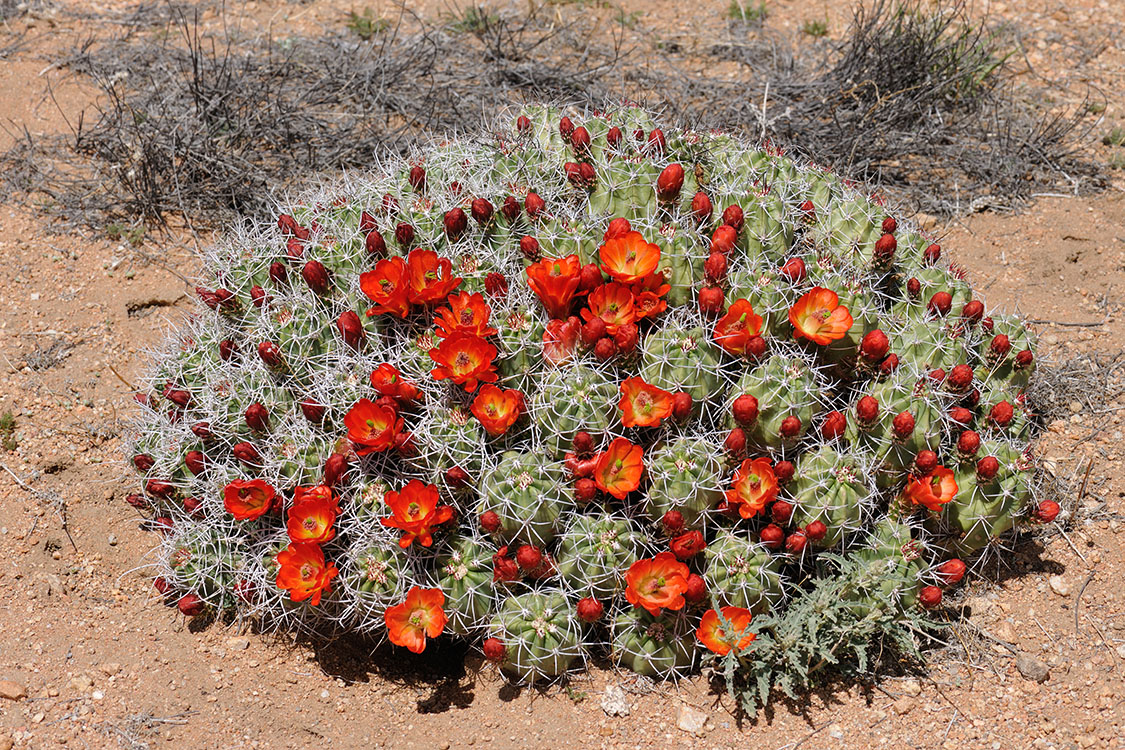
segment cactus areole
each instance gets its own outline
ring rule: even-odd
[[[542,681],[582,667],[593,653],[657,679],[688,673],[713,655],[760,647],[756,620],[783,616],[831,559],[887,560],[901,583],[851,595],[855,611],[941,606],[941,590],[958,584],[980,555],[1013,527],[1055,516],[1030,499],[1029,416],[1024,392],[1035,371],[1035,338],[1018,319],[984,308],[961,273],[948,271],[931,240],[852,183],[824,169],[723,133],[682,130],[633,107],[588,114],[532,106],[480,132],[381,165],[385,170],[311,195],[206,253],[199,308],[152,364],[127,448],[141,486],[128,499],[159,533],[157,588],[187,616],[208,610],[255,619],[261,627],[313,633],[360,631],[395,643],[404,659],[438,639],[466,639],[512,680]]]

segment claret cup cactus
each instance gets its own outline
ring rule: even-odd
[[[1058,508],[1032,507],[1026,388],[1036,366],[1034,339],[1017,318],[988,314],[962,275],[942,265],[940,248],[846,180],[816,166],[723,133],[676,129],[633,107],[577,115],[532,106],[474,137],[434,145],[324,189],[207,252],[199,306],[156,359],[138,410],[130,456],[141,486],[130,498],[160,535],[157,587],[169,603],[252,618],[268,629],[368,633],[416,653],[436,638],[468,639],[514,681],[552,679],[601,656],[656,679],[685,674],[710,658],[760,647],[759,620],[779,622],[837,559],[862,564],[864,583],[846,595],[863,612],[938,606],[942,588],[957,585],[974,559],[1016,525],[1049,519]]]

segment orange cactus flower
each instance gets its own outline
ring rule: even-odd
[[[400,256],[394,258],[379,260],[372,271],[365,272],[360,275],[360,287],[365,294],[375,305],[365,312],[368,317],[384,314],[405,318],[410,311],[407,283],[407,264]]]
[[[410,403],[418,399],[421,395],[420,390],[412,383],[404,378],[394,366],[388,363],[382,363],[371,372],[370,380],[372,387],[382,396],[388,396],[402,403]]]
[[[689,588],[687,580],[690,573],[688,566],[678,561],[672,552],[666,551],[658,554],[655,558],[641,559],[633,563],[626,573],[626,597],[631,605],[643,607],[652,615],[659,615],[662,609],[679,610],[685,606],[684,592]]]
[[[931,511],[939,512],[942,506],[952,501],[959,489],[953,471],[943,466],[937,466],[928,476],[912,477],[907,484],[903,493],[904,498],[914,505],[920,505]]]
[[[734,301],[730,306],[726,314],[716,322],[713,333],[713,337],[716,343],[729,353],[740,356],[746,353],[748,342],[754,337],[759,335],[763,324],[763,318],[755,313],[749,301],[741,298]]]
[[[227,511],[237,520],[254,520],[268,512],[277,494],[275,488],[261,479],[247,480],[235,479],[224,488],[224,505]]]
[[[294,494],[294,503],[288,514],[287,529],[290,538],[293,542],[322,544],[329,541],[335,537],[334,523],[340,512],[337,501],[333,495],[331,488],[323,485],[308,488],[296,487]]]
[[[741,518],[752,518],[777,497],[779,487],[770,459],[762,457],[755,459],[745,459],[736,472],[732,489],[727,490],[726,497],[728,504],[737,506]]]
[[[638,488],[643,471],[643,447],[633,444],[625,438],[620,437],[614,439],[607,450],[598,457],[594,475],[596,486],[601,490],[623,500],[628,494]]]
[[[404,602],[387,608],[384,617],[390,641],[396,645],[403,646],[415,653],[422,653],[426,646],[426,637],[434,638],[440,635],[448,620],[443,608],[445,598],[441,588],[425,589],[413,585]]]
[[[648,383],[638,376],[632,376],[623,381],[620,386],[621,398],[618,406],[622,412],[622,422],[625,427],[647,426],[658,426],[662,420],[672,415],[673,399],[672,394]]]
[[[711,651],[721,656],[725,655],[735,648],[742,650],[755,640],[756,634],[747,631],[753,616],[748,609],[735,606],[721,607],[722,616],[730,623],[731,630],[729,634],[722,625],[719,613],[714,609],[707,610],[702,617],[696,633],[698,640]]]
[[[524,404],[523,393],[513,389],[503,390],[494,385],[488,384],[482,386],[471,404],[471,412],[491,436],[501,436],[517,421],[523,410]]]
[[[615,280],[625,284],[632,284],[640,281],[655,270],[660,261],[661,253],[659,246],[646,241],[640,232],[631,231],[624,235],[609,239],[599,248],[600,267]]]
[[[468,392],[474,391],[481,382],[491,383],[499,380],[493,363],[499,351],[494,346],[481,337],[463,333],[458,333],[442,340],[434,349],[430,350],[429,355],[437,365],[430,373],[435,380],[449,379],[454,383],[462,386]]]
[[[580,332],[576,317],[565,320],[551,320],[546,327],[542,338],[543,348],[543,356],[550,364],[559,365],[571,359],[575,352]]]
[[[425,305],[436,303],[443,300],[460,285],[462,278],[452,276],[452,262],[446,258],[440,258],[435,251],[417,248],[410,252],[407,258],[407,291],[409,300],[412,304]]]
[[[413,479],[400,491],[388,490],[384,496],[384,501],[393,513],[393,517],[381,518],[380,522],[384,527],[401,529],[403,533],[399,541],[399,547],[408,548],[416,539],[424,547],[430,547],[432,543],[432,529],[450,520],[453,516],[453,507],[439,505],[439,494],[437,486],[424,484],[419,480]]]
[[[620,326],[627,325],[636,321],[636,314],[633,294],[629,287],[615,282],[611,282],[600,286],[588,295],[587,301],[588,307],[582,309],[581,313],[583,320],[588,321],[596,317],[602,318],[606,325],[606,330],[609,335],[615,335]]]
[[[840,305],[838,295],[831,290],[817,286],[801,297],[789,310],[789,318],[796,336],[804,337],[817,344],[825,345],[844,337],[853,324],[853,319],[848,309]]]
[[[326,562],[324,552],[318,544],[294,542],[276,556],[279,567],[276,582],[278,588],[288,590],[292,601],[299,602],[308,600],[312,606],[319,606],[322,594],[330,592],[330,582],[339,572],[332,562]]]
[[[637,319],[652,318],[667,309],[667,302],[663,297],[669,292],[671,287],[666,281],[663,272],[656,272],[647,276],[639,282],[632,285],[631,290],[634,296],[634,307]]]
[[[529,266],[526,270],[529,286],[536,294],[544,305],[551,319],[562,319],[567,317],[572,302],[577,293],[580,282],[581,263],[577,255],[573,254],[562,258],[547,258]]]
[[[375,403],[365,398],[360,398],[345,415],[344,423],[348,431],[348,437],[359,456],[388,450],[394,446],[396,434],[402,430],[403,421],[391,407]]]
[[[478,293],[470,294],[463,291],[449,298],[450,307],[439,309],[435,322],[438,337],[444,338],[459,332],[484,337],[495,335],[497,330],[488,326],[491,309],[485,302],[483,296]]]

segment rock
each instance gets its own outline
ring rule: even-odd
[[[708,719],[708,714],[697,710],[686,704],[680,704],[677,710],[677,716],[676,720],[678,728],[684,731],[698,736],[702,734],[706,723]]]
[[[1018,670],[1024,678],[1039,683],[1041,683],[1047,680],[1050,674],[1050,668],[1046,663],[1026,653],[1020,653],[1016,659],[1016,666]]]
[[[996,629],[996,636],[1002,640],[1009,643],[1013,643],[1016,641],[1017,635],[1016,631],[1012,624],[1006,621],[1002,621]]]
[[[843,739],[844,735],[841,725],[835,723],[828,726],[828,735],[834,739]]]
[[[250,644],[250,639],[242,636],[232,637],[227,639],[227,646],[233,650],[246,650]]]
[[[901,688],[904,693],[909,696],[918,696],[921,692],[921,686],[916,680],[910,679],[902,683]]]
[[[907,697],[901,697],[894,702],[893,709],[898,715],[906,715],[915,707],[915,703],[914,699]]]
[[[1052,591],[1058,595],[1065,597],[1069,595],[1070,591],[1070,586],[1060,575],[1054,575],[1049,578],[1049,585]]]
[[[71,689],[77,692],[83,692],[89,689],[93,686],[93,680],[88,675],[80,674],[71,679],[69,685]]]
[[[17,701],[27,697],[26,688],[22,685],[13,681],[7,680],[0,680],[0,698]]]
[[[630,715],[630,707],[627,700],[625,692],[617,685],[608,685],[605,690],[601,702],[601,707],[607,716],[613,717],[616,716],[622,717]]]
[[[1125,644],[1121,644],[1116,648],[1116,652],[1121,659],[1125,660]]]
[[[108,535],[107,541],[110,546],[116,546],[118,542],[117,537],[112,533]]]
[[[10,750],[13,746],[13,740],[9,737],[5,736],[0,738],[0,750]]]

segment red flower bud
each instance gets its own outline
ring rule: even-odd
[[[534,219],[538,217],[540,213],[544,211],[546,206],[545,201],[537,194],[533,192],[529,192],[525,199],[524,206],[529,218]]]
[[[593,500],[597,495],[597,486],[595,480],[588,478],[580,478],[575,483],[575,497],[578,502],[583,503],[587,503]]]
[[[775,475],[779,483],[783,485],[793,478],[795,471],[795,465],[790,461],[783,460],[775,463],[773,467]]]
[[[725,255],[730,253],[733,249],[737,241],[737,234],[733,228],[725,224],[723,224],[714,230],[711,239],[710,251],[715,252],[719,252]]]
[[[782,420],[779,431],[782,438],[791,439],[798,437],[802,429],[802,421],[796,416],[789,416]]]
[[[639,143],[643,143],[645,139],[645,133],[642,128],[638,128],[633,131],[633,139]]]
[[[873,251],[873,258],[876,263],[882,265],[887,265],[893,260],[897,247],[897,240],[893,234],[883,234],[876,242]]]
[[[290,260],[295,262],[301,260],[304,255],[304,245],[303,241],[296,238],[288,238],[286,245],[286,257]]]
[[[191,431],[201,440],[206,443],[211,441],[214,436],[212,431],[208,422],[199,422],[191,427]]]
[[[564,141],[568,141],[576,128],[568,117],[565,116],[560,119],[559,126],[559,131]]]
[[[523,545],[518,548],[516,555],[516,561],[520,568],[528,572],[536,570],[543,561],[542,551],[538,547],[531,545]]]
[[[857,420],[861,426],[871,426],[879,417],[880,408],[878,400],[871,396],[864,396],[856,403],[856,412]]]
[[[969,409],[962,407],[953,407],[949,413],[950,419],[954,422],[963,426],[968,426],[972,420],[972,413]]]
[[[299,404],[304,417],[310,422],[314,423],[321,423],[327,408],[310,397],[305,397]]]
[[[613,126],[615,127],[610,128],[606,136],[607,142],[611,147],[616,148],[620,146],[622,139],[622,132],[619,127]]]
[[[185,390],[168,388],[163,395],[176,406],[182,409],[187,408],[192,400],[190,392]]]
[[[579,186],[592,187],[596,182],[596,173],[592,164],[587,162],[583,162],[578,165]]]
[[[724,441],[724,447],[727,452],[735,456],[740,456],[745,453],[747,440],[745,433],[742,428],[734,428],[728,434]]]
[[[572,441],[572,446],[576,454],[581,457],[587,457],[593,454],[595,448],[595,444],[591,435],[585,431],[577,431]]]
[[[896,370],[899,364],[899,359],[897,355],[892,353],[880,364],[880,373],[884,376],[888,376]]]
[[[352,349],[358,351],[365,340],[365,330],[357,313],[351,310],[347,310],[340,315],[337,322],[337,328],[346,345]]]
[[[397,223],[395,230],[395,238],[397,243],[404,248],[408,247],[413,244],[415,236],[415,231],[412,225],[408,223]]]
[[[400,207],[397,199],[389,193],[385,193],[382,198],[381,205],[380,207],[383,214],[388,215],[398,214]]]
[[[792,554],[801,554],[805,548],[807,543],[807,536],[802,532],[798,531],[787,536],[785,540],[785,545],[786,551]]]
[[[941,256],[941,247],[937,244],[930,244],[923,253],[923,258],[928,265],[935,265]]]
[[[274,284],[279,286],[287,284],[288,280],[288,272],[285,264],[278,261],[273,261],[269,268],[269,277]]]
[[[826,415],[821,427],[821,433],[824,440],[829,441],[837,440],[845,434],[847,424],[846,416],[842,412],[833,410]]]
[[[598,340],[594,347],[594,355],[600,361],[605,362],[612,358],[617,354],[618,348],[613,338],[607,336]]]
[[[142,472],[146,472],[154,466],[155,460],[151,455],[145,454],[138,454],[133,457],[133,463],[138,470]]]
[[[446,212],[443,218],[443,224],[445,233],[450,242],[455,242],[461,237],[468,227],[468,218],[463,210],[459,207],[455,207]]]
[[[165,516],[153,518],[152,523],[155,528],[151,529],[160,533],[164,536],[170,535],[174,529],[174,523],[172,518]]]
[[[890,348],[890,344],[889,340],[883,331],[879,329],[875,329],[865,334],[860,345],[860,351],[864,359],[872,363],[882,361],[887,355]]]
[[[1000,468],[998,460],[993,456],[987,456],[978,460],[976,468],[977,478],[979,482],[988,482],[995,478]]]
[[[683,594],[686,602],[691,604],[695,604],[704,601],[707,596],[706,580],[698,574],[690,574],[687,579],[687,587]]]
[[[974,456],[979,449],[981,441],[978,433],[971,430],[965,430],[960,435],[957,442],[958,451],[963,457],[968,458]]]
[[[519,133],[525,133],[529,132],[532,126],[531,121],[525,115],[520,115],[516,121],[516,128]]]
[[[732,413],[736,422],[745,427],[751,427],[756,421],[759,414],[759,403],[756,397],[750,394],[742,394],[735,399],[732,405]]]
[[[706,545],[702,532],[698,530],[693,530],[682,533],[671,540],[670,545],[671,550],[678,560],[683,561],[687,561],[696,555],[704,549]]]
[[[126,502],[138,510],[147,510],[149,507],[149,503],[143,495],[134,493],[126,496]]]
[[[519,246],[520,250],[526,259],[533,261],[539,260],[540,256],[540,246],[536,238],[531,236],[524,236],[520,239]]]
[[[193,450],[187,452],[184,457],[184,464],[193,475],[200,476],[205,470],[205,456],[200,450]]]
[[[762,358],[766,351],[767,346],[764,338],[758,334],[747,339],[745,356],[752,361],[756,361]]]
[[[171,584],[165,579],[161,577],[156,577],[153,582],[154,587],[160,594],[165,596],[168,595],[172,588]]]
[[[395,449],[398,454],[405,458],[412,458],[418,455],[418,448],[414,440],[412,432],[400,432],[395,437]]]
[[[1014,411],[1012,405],[1006,401],[1000,401],[992,407],[989,413],[988,418],[991,423],[1001,428],[1007,427],[1010,423],[1014,415]]]
[[[485,640],[482,645],[483,652],[486,659],[495,663],[504,662],[506,650],[504,644],[498,639],[493,637]],[[521,116],[520,120],[527,120]],[[530,121],[527,126],[530,128]]]
[[[780,268],[780,274],[794,283],[799,283],[806,277],[807,271],[805,262],[800,257],[795,257],[790,259]]]
[[[907,291],[909,296],[913,299],[917,299],[921,291],[921,282],[916,278],[911,277],[907,282]]]
[[[656,190],[658,200],[666,202],[674,201],[678,198],[684,182],[684,171],[681,165],[673,162],[663,169],[657,179]]]
[[[379,259],[387,257],[387,249],[385,241],[382,235],[377,231],[371,231],[366,235],[365,242],[365,248],[369,257]]]
[[[620,351],[627,354],[635,350],[637,346],[639,338],[639,331],[638,327],[634,322],[629,324],[621,325],[614,336],[614,341]]]
[[[915,467],[916,471],[919,476],[926,476],[932,473],[938,465],[939,458],[935,452],[930,450],[923,450],[918,452],[915,458]]]
[[[256,448],[251,444],[247,442],[242,442],[235,444],[232,448],[232,453],[236,459],[248,466],[254,467],[261,466],[262,462],[261,456]]]
[[[1033,512],[1033,518],[1040,523],[1049,523],[1056,519],[1061,509],[1058,503],[1054,501],[1046,500],[1039,503]]]
[[[772,521],[776,524],[783,526],[788,523],[792,515],[794,509],[792,504],[783,500],[776,500],[771,507],[770,513]]]
[[[713,205],[711,200],[705,192],[699,191],[694,196],[691,205],[691,211],[695,221],[699,224],[703,224],[710,220],[713,212]]]
[[[943,291],[939,291],[932,296],[927,306],[928,311],[937,315],[942,316],[947,315],[951,309],[952,301],[952,296],[949,292]]]
[[[370,233],[375,230],[377,226],[377,222],[374,216],[365,210],[362,209],[359,224],[359,231],[364,234]]]
[[[349,470],[349,461],[346,455],[338,453],[334,453],[328,457],[325,462],[323,472],[323,480],[324,484],[330,487],[335,487],[341,484],[345,480]]]
[[[990,353],[995,359],[1004,359],[1011,350],[1011,345],[1009,337],[1003,334],[997,334],[992,340],[990,344]]]
[[[284,362],[280,348],[273,342],[266,341],[259,343],[257,349],[259,356],[266,365],[274,369],[280,369],[284,368]]]
[[[313,292],[319,295],[322,295],[328,292],[330,282],[328,272],[324,265],[318,261],[314,260],[307,261],[302,269],[302,276],[306,283]]]
[[[580,271],[580,276],[579,291],[584,293],[592,291],[603,284],[604,281],[601,270],[597,264],[590,263],[583,266]]]
[[[722,223],[733,228],[736,234],[740,234],[744,225],[744,215],[740,206],[736,204],[732,204],[725,208],[722,215]]]
[[[721,287],[712,285],[710,286],[704,286],[699,293],[699,302],[700,310],[705,317],[712,318],[716,317],[723,312],[724,298],[724,293]]]
[[[250,291],[250,298],[253,305],[259,309],[268,301],[266,292],[261,286],[254,284]]]
[[[184,510],[192,517],[198,520],[203,518],[204,514],[202,506],[202,501],[194,497],[188,497],[184,499],[183,504]]]
[[[962,307],[961,317],[973,324],[978,322],[983,318],[984,310],[983,304],[978,300],[971,300]]]
[[[520,570],[518,565],[515,560],[507,557],[507,546],[500,549],[493,557],[494,567],[494,581],[499,582],[511,582],[519,579],[520,575]]]
[[[264,405],[259,402],[254,402],[246,410],[244,416],[247,426],[252,430],[260,432],[268,431],[270,427],[269,415],[267,410]]]
[[[814,541],[819,541],[827,535],[828,528],[821,520],[816,520],[806,525],[804,532],[808,538]]]
[[[800,204],[799,209],[805,221],[808,222],[815,220],[815,207],[811,200],[805,200]]]
[[[198,596],[190,593],[181,597],[177,602],[177,607],[182,614],[188,617],[193,617],[202,613],[205,608],[205,602]]]
[[[601,619],[604,613],[604,607],[601,602],[591,597],[587,597],[582,599],[577,603],[576,612],[579,619],[587,623],[594,623]]]
[[[509,223],[514,222],[519,216],[521,209],[519,202],[514,196],[509,195],[505,197],[500,210],[501,213]]]
[[[693,406],[693,399],[690,393],[683,391],[673,394],[673,400],[672,415],[674,419],[681,421],[688,419],[691,413]]]
[[[570,142],[576,154],[583,155],[588,154],[591,143],[591,138],[588,131],[585,127],[579,126],[570,134]]]
[[[630,222],[626,219],[622,217],[618,217],[611,220],[607,226],[604,235],[605,241],[621,238],[629,234],[632,230]]]
[[[482,226],[486,225],[491,219],[494,213],[494,209],[491,203],[487,199],[481,198],[475,198],[471,204],[471,213],[475,221]]]
[[[711,252],[704,264],[704,268],[706,280],[710,282],[715,283],[722,281],[726,275],[728,264],[726,256],[718,252]]]
[[[981,321],[981,326],[983,330],[987,333],[992,333],[994,326],[994,320],[990,317],[984,317]]]
[[[948,376],[948,385],[954,390],[959,392],[967,390],[972,384],[974,374],[972,368],[965,364],[960,364],[953,367]]]
[[[1016,356],[1015,361],[1015,368],[1019,370],[1029,369],[1034,361],[1033,353],[1029,350],[1021,350]]]
[[[493,533],[499,530],[501,525],[501,520],[498,514],[493,511],[486,511],[480,515],[479,521],[482,528],[489,533]]]
[[[892,422],[892,428],[897,438],[903,440],[911,436],[915,428],[915,419],[909,411],[903,411],[895,416]]]
[[[954,558],[946,561],[937,567],[937,575],[945,585],[950,586],[955,585],[962,580],[966,572],[966,565],[962,560]]]
[[[645,149],[648,153],[656,155],[663,155],[666,149],[666,140],[662,131],[658,128],[652,130],[648,136]]]
[[[661,524],[665,532],[669,535],[674,536],[680,534],[684,527],[684,520],[681,512],[674,510],[669,510],[661,517]]]
[[[414,191],[420,193],[424,191],[426,187],[426,171],[420,166],[415,166],[410,169],[408,180],[410,185]]]
[[[885,217],[882,222],[881,227],[883,234],[889,234],[893,235],[897,229],[897,221],[892,217]]]
[[[928,378],[935,384],[940,384],[946,379],[946,373],[944,369],[940,368],[936,368],[928,373]]]
[[[922,588],[918,594],[918,601],[921,606],[926,609],[936,609],[941,603],[943,594],[940,588],[936,586],[930,585]]]
[[[780,526],[771,523],[763,528],[760,533],[759,538],[760,542],[768,548],[773,549],[779,549],[783,546],[785,538],[785,533]]]
[[[509,289],[509,285],[507,279],[502,273],[496,272],[490,272],[485,279],[485,290],[489,297],[496,299],[502,299],[507,296]]]

